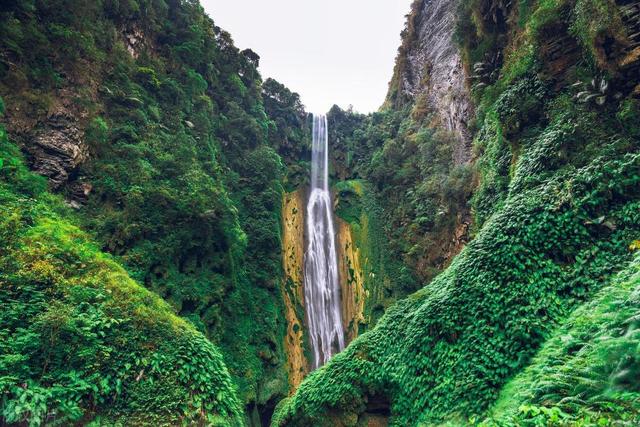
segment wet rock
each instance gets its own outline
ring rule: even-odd
[[[284,304],[287,329],[284,346],[290,390],[292,393],[297,388],[309,371],[310,365],[305,354],[304,322],[304,293],[303,286],[304,236],[305,194],[304,190],[284,194],[282,208],[282,227],[283,231],[282,246],[282,255],[283,269],[285,274],[281,286],[281,293]]]

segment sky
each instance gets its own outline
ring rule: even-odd
[[[364,113],[376,111],[383,103],[392,74],[395,58],[400,42],[400,34],[412,0],[328,0],[312,2],[307,0],[200,0],[203,6],[216,25],[231,33],[235,45],[241,49],[250,48],[261,56],[259,69],[263,79],[272,77],[299,94],[308,112],[325,113],[335,104],[347,109],[351,104],[355,110]]]

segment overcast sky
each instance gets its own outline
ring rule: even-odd
[[[351,103],[356,111],[365,113],[377,110],[384,100],[390,78],[406,15],[409,11],[411,0],[328,0],[312,2],[307,0],[200,0],[205,9],[217,25],[230,32],[238,48],[250,48],[261,56],[260,71],[263,78],[272,77],[284,84],[291,90],[299,93],[309,112],[325,113],[334,103],[346,109]]]

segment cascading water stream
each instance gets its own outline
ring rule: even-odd
[[[305,257],[304,288],[306,313],[309,331],[310,342],[314,357],[313,364],[314,369],[324,365],[332,355],[344,349],[344,331],[342,326],[337,258],[331,199],[328,184],[328,136],[326,115],[314,115],[312,155],[311,190],[307,207],[307,233],[308,245]]]

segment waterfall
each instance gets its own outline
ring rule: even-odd
[[[344,334],[341,316],[339,280],[331,198],[328,183],[328,136],[326,115],[314,115],[313,132],[311,183],[311,191],[307,207],[307,231],[308,247],[305,255],[304,288],[306,313],[311,347],[313,352],[313,369],[317,368],[325,364],[331,356],[344,348]]]

